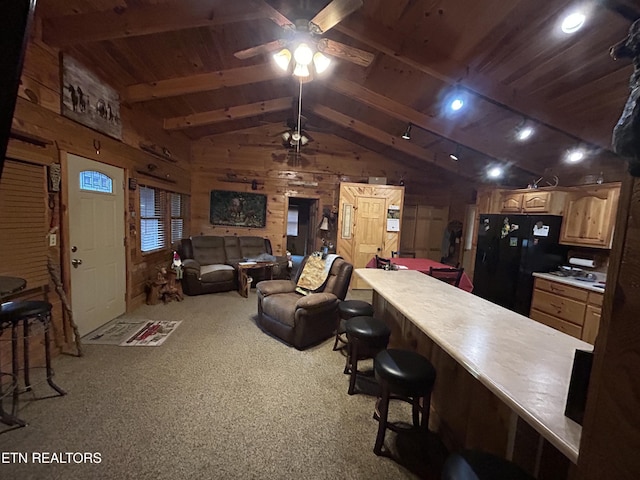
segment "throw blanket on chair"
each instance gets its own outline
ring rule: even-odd
[[[317,291],[323,287],[327,279],[333,263],[339,256],[335,254],[330,254],[324,259],[317,256],[309,256],[297,283],[296,290],[299,293],[306,295]]]

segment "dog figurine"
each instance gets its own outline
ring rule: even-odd
[[[626,38],[611,47],[609,52],[611,57],[615,60],[622,58],[630,58],[635,69],[630,78],[630,94],[625,105],[621,116],[613,130],[612,144],[615,153],[629,160],[629,173],[635,177],[640,177],[640,48],[640,18],[632,24]]]

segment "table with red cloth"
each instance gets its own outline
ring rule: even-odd
[[[390,260],[392,264],[405,267],[409,270],[416,270],[426,274],[428,274],[430,268],[452,268],[451,265],[447,265],[427,258],[391,258]],[[471,293],[473,289],[473,285],[467,274],[463,273],[460,281],[459,288]],[[376,260],[374,256],[367,264],[365,268],[376,268]]]

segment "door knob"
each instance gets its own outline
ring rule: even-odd
[[[72,259],[72,262],[71,262],[74,268],[78,268],[78,266],[82,264],[82,260],[80,259],[74,259],[76,258]]]

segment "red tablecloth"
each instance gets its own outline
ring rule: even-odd
[[[407,267],[410,270],[416,270],[426,274],[428,274],[430,267],[437,268],[451,268],[450,265],[443,264],[430,259],[422,258],[392,258],[391,261],[393,264]],[[460,281],[459,288],[471,293],[473,289],[473,285],[467,274],[463,273]],[[376,268],[375,256],[367,263],[366,268]]]

